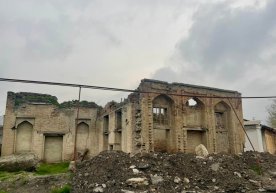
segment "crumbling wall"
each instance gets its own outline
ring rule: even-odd
[[[264,135],[266,147],[266,151],[272,154],[276,154],[276,131],[274,132],[273,132],[269,130],[264,130]]]
[[[134,119],[133,116],[133,107],[131,103],[124,102],[118,103],[111,101],[104,107],[102,111],[100,116],[101,126],[100,130],[102,131],[100,138],[100,145],[101,147],[100,151],[109,150],[121,150],[127,152],[132,152],[132,131]]]
[[[244,134],[241,126],[232,108],[234,108],[240,120],[243,120],[241,99],[206,98],[206,96],[217,97],[237,97],[242,95],[239,92],[206,87],[176,83],[170,84],[166,82],[143,79],[137,90],[143,92],[130,94],[126,100],[120,103],[112,101],[102,108],[93,102],[82,101],[80,104],[79,119],[76,121],[77,113],[77,101],[69,101],[59,104],[56,97],[48,95],[27,93],[8,93],[7,105],[4,124],[4,134],[2,151],[3,155],[8,155],[16,153],[16,148],[18,133],[18,128],[20,124],[26,122],[32,126],[32,134],[29,140],[31,144],[31,151],[36,153],[40,159],[45,159],[45,141],[57,141],[57,145],[62,138],[62,160],[67,160],[72,159],[74,148],[74,142],[76,134],[76,126],[80,128],[85,125],[86,128],[85,133],[80,134],[79,144],[83,149],[88,148],[90,156],[93,156],[104,150],[120,150],[131,153],[150,152],[155,151],[178,152],[193,152],[194,147],[200,144],[204,144],[210,153],[217,152],[221,152],[238,153],[243,151],[244,139]],[[191,99],[196,105],[190,104]],[[55,136],[58,138],[50,138]]]
[[[57,102],[57,98],[49,95],[35,94],[27,93],[26,95],[23,93],[13,93],[9,92],[8,94],[3,133],[4,137],[3,145],[2,149],[3,153],[2,155],[10,155],[17,152],[16,149],[16,144],[21,144],[16,140],[21,140],[18,131],[18,127],[20,130],[20,125],[24,123],[31,125],[33,129],[31,143],[31,147],[30,151],[35,153],[42,161],[45,157],[45,141],[48,140],[48,136],[62,137],[62,151],[61,149],[62,160],[69,160],[73,158],[74,144],[74,138],[76,133],[77,113],[77,109],[73,106],[62,107]],[[95,143],[96,135],[96,124],[95,124],[97,116],[98,108],[93,108],[82,106],[79,111],[79,117],[78,124],[81,122],[85,122],[89,127],[88,147],[90,156],[98,153],[97,141]],[[18,94],[20,99],[18,103]]]
[[[150,80],[144,79],[141,83],[138,89],[146,93],[140,94],[142,121],[142,131],[143,151],[154,151],[154,138],[159,137],[154,134],[153,117],[153,108],[154,99],[162,93],[171,98],[174,102],[171,119],[175,122],[170,131],[170,137],[167,138],[168,151],[177,151],[190,152],[194,145],[188,141],[195,137],[198,142],[200,140],[206,146],[209,152],[221,152],[238,153],[243,151],[244,138],[244,134],[241,126],[233,111],[232,105],[238,115],[240,120],[243,120],[242,113],[241,99],[231,99],[231,104],[227,99],[215,98],[205,98],[204,96],[233,97],[241,96],[239,92],[212,88],[190,85],[175,83],[170,84],[166,82]],[[220,137],[220,132],[216,126],[216,111],[215,106],[220,103],[224,103],[230,110],[224,113],[228,115],[224,118],[226,122],[225,131],[227,131],[226,137],[228,146],[226,148],[223,140],[218,140]],[[191,107],[187,105],[187,101],[192,98],[194,98],[193,95],[197,96],[198,103],[201,104],[197,107]],[[179,96],[183,94],[192,96]]]

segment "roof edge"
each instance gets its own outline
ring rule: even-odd
[[[183,83],[174,82],[170,83],[165,81],[163,81],[152,79],[146,79],[146,78],[141,80],[141,83],[145,82],[149,82],[162,84],[171,85],[182,86],[194,88],[199,88],[209,90],[213,90],[221,92],[225,92],[237,94],[241,95],[241,93],[237,91],[233,90],[223,89],[211,87],[205,86],[196,85]]]

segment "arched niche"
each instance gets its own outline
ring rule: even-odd
[[[78,152],[82,152],[83,151],[87,148],[88,148],[89,132],[89,126],[88,124],[84,122],[80,122],[77,126],[76,135],[76,148]]]
[[[23,121],[17,126],[16,131],[16,143],[15,152],[18,153],[28,152],[31,151],[32,147],[33,128],[33,125],[27,121]]]
[[[169,150],[169,149],[173,149],[173,144],[171,144],[173,134],[174,130],[173,127],[174,123],[173,119],[174,115],[173,116],[173,111],[174,101],[168,96],[163,94],[154,98],[153,102],[153,107],[152,111],[153,115],[153,126],[154,130],[153,135],[154,151],[165,152]]]
[[[215,120],[216,140],[217,153],[218,152],[230,152],[229,139],[229,131],[231,128],[231,123],[230,125],[231,120],[230,113],[231,109],[229,105],[223,101],[221,101],[214,106]]]
[[[194,98],[190,98],[186,101],[184,109],[185,107],[186,111],[186,123],[187,127],[202,127],[204,123],[204,112],[205,106],[203,102],[199,99],[196,97],[192,97]]]

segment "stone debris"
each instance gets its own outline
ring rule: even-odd
[[[93,190],[93,192],[104,192],[104,189],[101,187],[95,187]]]
[[[238,172],[234,172],[234,175],[238,176],[240,179],[242,177],[240,173]]]
[[[7,156],[2,156],[0,159],[0,171],[7,171],[11,172],[22,171],[34,171],[36,168],[39,162],[38,158],[37,157],[34,153],[22,153],[20,154],[15,154]]]
[[[133,173],[135,174],[139,174],[141,172],[139,170],[134,168],[133,170],[132,168]]]
[[[185,176],[183,180],[185,184],[189,184],[190,182],[191,181],[187,178]]]
[[[210,167],[211,169],[212,170],[216,172],[219,170],[220,164],[219,163],[213,163],[213,165],[212,163]]]
[[[130,186],[134,187],[141,186],[145,186],[149,185],[147,178],[143,177],[139,178],[140,177],[136,178],[131,178],[126,181],[126,183]]]
[[[136,192],[132,191],[122,189],[121,192],[126,193],[134,193]]]
[[[76,166],[75,161],[70,161],[70,163],[68,169],[69,171],[74,172],[76,171]]]
[[[151,181],[153,185],[159,184],[160,183],[164,181],[163,177],[162,176],[158,176],[157,174],[153,175],[150,175]]]
[[[181,180],[180,178],[176,176],[174,179],[174,182],[178,184],[179,182],[180,184]]]
[[[209,154],[207,148],[202,144],[198,145],[195,149],[195,151],[196,155],[201,157],[206,158]]]
[[[87,161],[78,163],[77,168],[72,180],[72,193],[92,192],[95,190],[102,190],[108,193],[118,192],[129,193],[175,193],[184,193],[194,192],[198,193],[227,192],[240,192],[257,193],[262,191],[267,192],[274,192],[276,185],[276,179],[270,171],[276,171],[276,156],[271,154],[263,153],[246,152],[240,155],[218,154],[209,155],[203,159],[199,159],[193,154],[175,153],[177,154],[161,153],[154,153],[138,154],[133,156],[119,151],[105,151]],[[258,163],[261,165],[257,165],[256,158],[258,157]]]
[[[268,172],[272,177],[276,178],[276,171],[268,171]]]
[[[150,166],[148,163],[141,163],[137,165],[137,168],[141,170],[147,169],[151,167]]]
[[[268,186],[264,187],[265,190],[269,192],[276,192],[276,185],[274,186]]]

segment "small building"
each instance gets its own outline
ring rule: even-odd
[[[258,120],[245,120],[244,123],[245,128],[248,136],[255,150],[259,152],[268,152],[272,154],[276,154],[276,129],[269,127],[260,123],[262,122]],[[245,151],[252,151],[253,149],[248,139],[248,138],[246,138],[245,143]]]
[[[32,93],[8,93],[4,124],[4,134],[2,151],[4,155],[26,152],[35,152],[40,159],[49,162],[56,162],[73,159],[74,145],[80,154],[88,150],[88,156],[93,156],[104,150],[120,150],[130,153],[151,152],[155,151],[166,152],[180,152],[193,153],[196,146],[203,143],[211,153],[216,152],[239,153],[243,151],[244,143],[244,133],[234,112],[235,110],[240,120],[243,120],[241,98],[226,99],[222,97],[240,97],[241,94],[235,91],[178,83],[171,83],[143,78],[136,92],[132,93],[122,103],[109,102],[103,108],[92,102],[82,101],[80,104],[79,115],[77,119],[76,101],[58,103],[57,98],[49,95]]]

